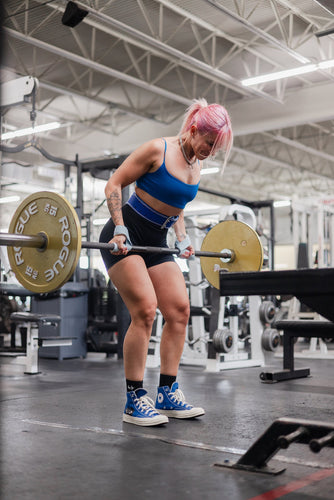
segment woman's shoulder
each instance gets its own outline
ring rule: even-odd
[[[165,148],[166,139],[163,137],[157,137],[159,138],[155,138],[150,141],[149,140],[150,147],[151,145],[152,150],[156,150],[154,151],[159,152]]]
[[[172,146],[174,146],[177,142],[178,138],[174,136],[169,136],[167,137],[164,136],[153,139],[147,143],[151,148],[157,150],[155,151],[160,151]]]
[[[165,147],[165,143],[164,138],[154,138],[144,143],[136,150],[141,151],[142,151],[149,155],[150,156],[158,155],[163,151]]]
[[[161,157],[163,158],[167,150],[171,150],[175,146],[176,142],[175,137],[159,137],[146,142],[142,147],[146,152],[149,157]]]

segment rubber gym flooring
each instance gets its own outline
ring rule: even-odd
[[[145,428],[122,423],[121,417],[125,401],[122,361],[93,354],[84,359],[40,359],[40,375],[24,375],[22,366],[0,361],[1,407],[1,500],[45,500],[85,499],[104,500],[180,500],[187,499],[270,500],[278,497],[287,500],[334,500],[334,448],[326,447],[318,454],[312,453],[306,444],[294,443],[286,450],[280,450],[268,465],[287,469],[278,476],[219,467],[213,464],[235,462],[271,424],[278,417],[287,417],[334,422],[334,398],[333,375],[334,359],[296,359],[296,367],[310,367],[311,377],[270,384],[262,383],[259,378],[261,367],[226,370],[216,373],[207,373],[203,367],[181,366],[178,379],[188,401],[206,408],[205,417],[186,421],[172,419],[165,426]],[[158,368],[146,368],[146,387],[154,399],[159,372]],[[270,354],[269,364],[277,369],[282,369],[282,359]]]

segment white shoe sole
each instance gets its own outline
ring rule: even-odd
[[[124,414],[123,415],[123,422],[124,422],[140,426],[155,426],[163,424],[168,423],[168,417],[164,415],[160,415],[156,417],[142,418],[134,417],[130,415]]]
[[[163,415],[165,415],[171,418],[175,418],[182,419],[192,418],[201,416],[205,414],[205,410],[201,408],[193,408],[190,410],[170,410],[158,409],[159,413]]]

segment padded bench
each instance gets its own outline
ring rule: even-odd
[[[38,347],[47,347],[72,345],[72,340],[76,337],[39,337],[39,327],[42,325],[46,325],[56,327],[62,319],[59,315],[51,314],[41,314],[26,312],[15,312],[10,315],[10,319],[18,326],[24,326],[27,330],[26,353],[26,368],[24,373],[29,374],[36,374],[40,373],[38,370]]]
[[[308,368],[294,369],[294,342],[297,337],[310,338],[314,337],[319,338],[334,338],[334,323],[330,321],[302,320],[297,320],[293,321],[289,320],[282,320],[274,323],[272,327],[283,331],[283,370],[274,372],[262,372],[260,375],[260,380],[267,382],[275,382],[297,378],[306,377],[310,375],[310,369]]]

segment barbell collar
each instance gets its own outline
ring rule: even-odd
[[[234,261],[235,257],[235,253],[233,250],[229,249],[223,249],[220,253],[220,259],[225,263],[230,263]]]

